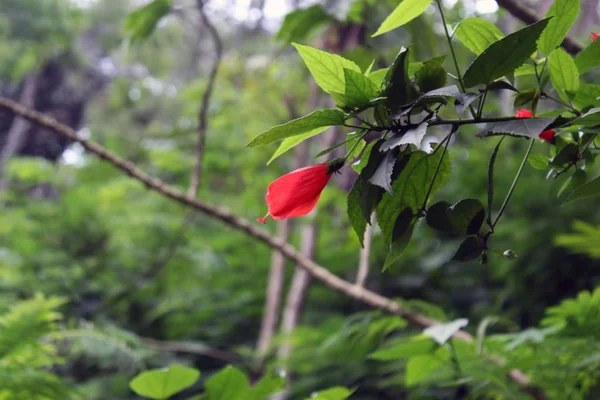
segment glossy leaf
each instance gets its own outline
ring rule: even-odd
[[[206,391],[208,395],[209,400],[247,400],[250,389],[250,384],[247,376],[237,368],[231,366],[227,366],[207,380],[205,384]]]
[[[321,5],[314,5],[306,8],[294,10],[286,15],[274,39],[287,43],[298,42],[302,42],[310,38],[312,33],[325,23],[331,20],[331,17],[329,16]]]
[[[565,200],[565,204],[573,201],[585,199],[593,197],[600,195],[600,177],[599,177],[585,184],[574,189],[573,193]]]
[[[474,53],[478,55],[488,48],[492,44],[504,37],[504,33],[491,22],[482,18],[476,17],[471,17],[461,21],[455,31],[453,37],[455,37],[469,49]]]
[[[480,132],[477,136],[482,137],[486,137],[502,135],[507,135],[519,137],[536,138],[553,122],[553,119],[543,118],[535,118],[533,119],[518,119],[516,120],[499,122],[490,124],[484,131]]]
[[[555,89],[573,93],[579,89],[579,72],[575,63],[570,55],[561,48],[557,48],[550,56],[548,65],[551,81]]]
[[[432,2],[432,0],[403,0],[390,15],[386,18],[373,36],[377,36],[397,28],[409,22],[424,12]]]
[[[137,394],[144,397],[157,400],[164,400],[180,392],[193,385],[200,378],[200,372],[196,369],[184,367],[179,365],[172,365],[163,369],[156,369],[143,372],[136,376],[130,383],[130,388]]]
[[[575,62],[577,66],[580,73],[584,73],[600,65],[600,39],[599,41],[593,42],[581,51],[575,58]]]
[[[317,83],[325,92],[329,92],[345,93],[345,87],[344,68],[361,73],[360,67],[353,62],[335,54],[333,54],[310,47],[295,43],[292,44],[297,50]]]
[[[545,17],[552,17],[547,28],[540,37],[539,44],[539,51],[546,56],[553,52],[563,41],[572,25],[576,21],[580,7],[580,0],[555,0],[549,8]]]
[[[548,19],[544,19],[526,27],[503,38],[489,46],[468,68],[464,75],[464,82],[466,87],[471,87],[480,84],[487,84],[501,77],[512,73],[527,60],[536,49],[536,44],[540,36],[548,24]]]
[[[346,105],[354,107],[360,107],[368,103],[378,95],[378,87],[370,78],[357,71],[344,68],[345,88],[344,94],[345,104]]]
[[[336,109],[325,109],[316,111],[305,116],[290,121],[284,124],[273,127],[254,138],[247,146],[250,147],[260,146],[272,143],[276,141],[297,135],[305,134],[306,136],[303,140],[322,132],[331,126],[339,125],[343,125],[346,117],[343,111]],[[285,150],[286,151],[293,147],[293,145]]]

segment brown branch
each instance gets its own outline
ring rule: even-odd
[[[197,131],[198,135],[196,147],[196,158],[188,192],[188,196],[195,197],[197,193],[200,182],[203,161],[205,148],[208,123],[207,116],[211,97],[222,57],[223,51],[222,41],[218,32],[206,14],[204,8],[204,1],[197,0],[197,7],[203,24],[208,30],[214,43],[215,51],[215,59],[211,68],[206,89],[204,91],[200,108],[198,115],[198,126]]]
[[[375,308],[399,315],[416,327],[423,328],[438,325],[438,321],[402,308],[400,304],[381,295],[349,282],[333,274],[326,269],[302,254],[289,244],[279,239],[272,237],[270,233],[260,228],[256,224],[235,215],[223,208],[215,206],[189,196],[165,183],[161,180],[148,175],[137,167],[133,163],[110,152],[103,147],[91,141],[78,137],[76,132],[68,126],[54,119],[36,111],[27,108],[9,99],[0,97],[0,108],[9,110],[30,121],[48,129],[52,132],[68,140],[79,143],[86,150],[107,161],[131,177],[145,184],[147,188],[159,193],[164,196],[217,219],[235,229],[245,233],[274,249],[279,251],[287,258],[306,270],[314,278],[320,281],[326,286],[343,294],[348,297],[364,303]],[[540,389],[532,386],[525,375],[511,371],[508,375],[513,381],[521,385],[523,390],[531,394],[537,400],[547,399],[540,395],[535,395]],[[468,332],[458,331],[452,336],[456,339],[472,343],[473,338]]]
[[[509,12],[515,17],[525,23],[530,24],[537,22],[541,19],[534,10],[527,7],[522,1],[508,0],[496,0],[497,4]],[[561,45],[568,52],[572,55],[575,55],[581,51],[582,51],[582,46],[569,37],[566,37]]]
[[[235,354],[231,353],[198,343],[179,341],[163,341],[150,338],[141,338],[140,341],[145,345],[154,350],[172,352],[178,352],[204,356],[220,360],[230,364],[234,364],[238,365],[242,363],[240,357]]]

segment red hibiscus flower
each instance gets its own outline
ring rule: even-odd
[[[282,219],[296,217],[305,215],[311,212],[314,208],[322,192],[332,175],[335,169],[328,164],[324,163],[295,170],[277,179],[270,184],[265,198],[268,208],[268,213],[262,218],[257,218],[257,221],[264,223],[269,215],[274,219]]]
[[[556,142],[555,141],[555,131],[552,129],[547,129],[542,132],[539,136],[539,138],[543,140],[552,143]],[[518,118],[531,118],[534,116],[533,115],[532,111],[525,109],[521,109],[516,112],[515,116]]]
[[[593,42],[597,42],[596,41],[600,35],[600,34],[592,32],[591,31],[591,35],[590,35]]]

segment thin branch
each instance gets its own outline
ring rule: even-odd
[[[160,351],[177,352],[185,353],[208,357],[220,360],[230,364],[237,364],[235,365],[243,364],[241,358],[235,354],[213,348],[203,344],[191,342],[175,341],[165,341],[148,338],[141,338],[141,342],[145,345],[154,350]]]
[[[523,1],[507,0],[496,0],[497,4],[501,7],[505,9],[516,18],[528,24],[532,24],[539,21],[541,18],[537,15],[535,11],[527,7]],[[572,55],[575,55],[583,50],[582,46],[567,36],[561,45],[564,49]]]
[[[208,29],[213,41],[215,49],[215,58],[209,76],[207,86],[204,92],[198,116],[198,126],[197,131],[198,135],[196,147],[196,156],[195,163],[188,191],[188,196],[196,196],[198,189],[200,183],[208,123],[207,117],[210,101],[223,53],[223,46],[222,41],[218,32],[206,14],[204,8],[204,0],[197,0],[197,6],[203,25]]]
[[[326,286],[343,294],[348,297],[393,314],[397,314],[416,327],[423,328],[438,325],[438,321],[402,308],[400,304],[381,295],[349,282],[335,275],[309,258],[303,255],[288,243],[272,237],[269,232],[257,227],[255,223],[239,217],[224,209],[186,195],[182,192],[168,185],[163,181],[148,175],[137,167],[133,163],[110,152],[103,147],[91,141],[78,137],[76,132],[71,128],[46,115],[27,108],[9,99],[0,97],[0,108],[9,110],[30,121],[48,129],[52,132],[68,140],[79,143],[87,151],[108,162],[128,175],[146,185],[146,187],[164,196],[217,219],[233,228],[246,234],[279,251],[287,258],[308,272],[311,276],[320,281]],[[517,370],[513,370],[508,373],[509,378],[521,386],[521,390],[530,394],[537,400],[543,400],[547,399],[538,387],[532,386],[527,376]],[[458,331],[452,337],[468,342],[472,342],[473,338],[468,332]]]

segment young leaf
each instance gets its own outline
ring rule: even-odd
[[[577,18],[580,7],[580,0],[555,0],[548,10],[545,17],[552,17],[547,28],[540,37],[539,44],[539,50],[542,54],[547,56],[559,46],[566,36],[570,28]]]
[[[426,133],[428,124],[425,122],[420,124],[416,127],[408,130],[403,133],[398,133],[393,137],[385,141],[381,146],[380,151],[387,151],[395,148],[402,145],[413,145],[420,149],[421,143]]]
[[[389,193],[393,195],[391,184],[391,180],[394,167],[397,157],[397,152],[393,150],[386,152],[385,156],[373,174],[371,178],[369,178],[368,182],[374,185],[378,186],[382,188]]]
[[[180,392],[193,385],[200,378],[200,372],[196,369],[184,367],[179,365],[172,365],[163,369],[156,369],[143,372],[136,376],[130,383],[130,388],[138,395],[152,399],[159,400],[164,400]]]
[[[336,109],[319,110],[300,118],[292,120],[284,124],[273,127],[254,138],[246,147],[251,147],[260,146],[272,143],[281,139],[303,134],[311,134],[307,138],[315,135],[326,130],[329,126],[343,125],[345,121],[346,116],[343,111]]]
[[[394,224],[390,249],[385,261],[382,271],[386,271],[402,254],[409,243],[415,226],[415,217],[410,207],[406,207],[398,216]]]
[[[130,37],[132,43],[149,37],[155,29],[159,21],[169,13],[172,1],[173,0],[154,0],[148,4],[130,13],[125,20],[124,29],[125,33]]]
[[[575,58],[575,62],[577,66],[580,73],[584,73],[600,65],[600,39],[599,41],[593,42],[579,53],[577,55]]]
[[[331,18],[321,5],[314,5],[307,8],[294,10],[286,15],[279,30],[275,36],[275,39],[287,43],[306,41],[313,32],[325,23],[332,19]]]
[[[231,366],[227,366],[207,380],[205,387],[210,400],[246,400],[250,389],[250,384],[246,375],[238,369]]]
[[[549,57],[549,71],[552,84],[557,91],[574,92],[579,89],[579,72],[575,63],[570,55],[561,48],[558,48],[553,51]]]
[[[507,135],[519,137],[538,138],[539,136],[554,120],[546,118],[536,118],[532,119],[521,119],[509,121],[497,122],[490,125],[483,131],[476,135],[479,137],[486,137],[502,135]]]
[[[492,44],[505,36],[491,21],[476,17],[472,17],[461,21],[455,31],[453,36],[463,43],[466,47],[477,55],[481,54],[486,49]]]
[[[381,87],[384,82],[385,78],[388,74],[389,68],[382,68],[384,69],[379,69],[368,74],[369,79],[370,79],[374,82],[377,87]]]
[[[377,208],[377,217],[378,223],[382,231],[382,235],[386,243],[391,243],[392,235],[394,224],[401,211],[408,207],[416,214],[424,201],[429,187],[432,183],[432,179],[441,156],[442,151],[440,150],[430,154],[420,151],[411,153],[407,163],[397,179],[393,182],[392,187],[395,196],[385,193]],[[436,179],[432,186],[431,194],[433,195],[446,181],[449,177],[451,166],[448,154],[447,153],[442,162]]]
[[[384,21],[373,36],[374,37],[395,29],[409,22],[424,12],[433,0],[403,0],[389,16]]]
[[[360,73],[360,67],[353,62],[338,55],[319,50],[311,47],[293,43],[293,45],[297,50],[317,83],[325,92],[329,92],[345,93],[345,87],[344,68],[356,71]]]
[[[344,67],[345,89],[344,93],[345,95],[345,105],[353,107],[360,107],[368,103],[378,95],[378,88],[374,82],[368,77],[359,72],[345,68]]]
[[[421,68],[416,73],[416,82],[421,92],[428,92],[443,87],[447,81],[447,72],[442,66],[446,56],[444,55],[432,59],[425,62]]]
[[[386,102],[387,108],[394,113],[399,107],[408,103],[417,98],[417,91],[409,77],[408,70],[409,48],[402,48],[388,71],[384,80],[384,88],[381,94],[387,98]]]
[[[492,44],[471,63],[464,75],[464,83],[466,87],[471,87],[480,84],[487,84],[501,77],[512,73],[527,60],[536,49],[536,45],[537,41],[549,22],[547,18],[526,27],[503,38]]]
[[[463,318],[462,319],[458,319],[451,322],[436,325],[426,328],[423,332],[426,336],[430,337],[440,345],[444,345],[453,335],[461,329],[468,325],[468,320]]]
[[[565,200],[564,204],[574,201],[588,198],[600,195],[600,177],[599,177],[581,186],[577,187],[569,197]]]

